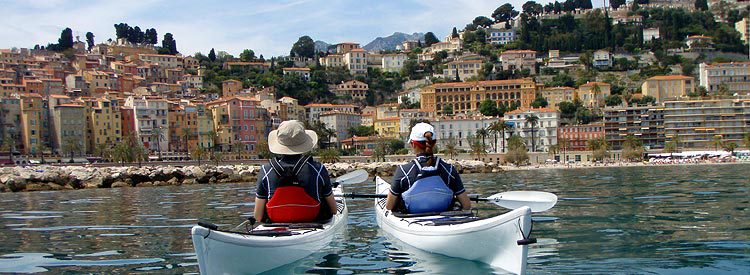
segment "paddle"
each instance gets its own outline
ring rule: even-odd
[[[369,176],[368,172],[363,169],[360,169],[353,171],[343,175],[335,179],[335,181],[336,185],[341,184],[351,184],[360,183],[366,181],[369,177]]]
[[[541,191],[509,191],[495,194],[486,198],[480,198],[475,195],[469,195],[470,200],[480,202],[478,201],[490,202],[502,207],[510,209],[515,209],[523,206],[527,206],[531,208],[532,212],[542,212],[550,209],[557,203],[557,197],[555,194]],[[346,193],[342,196],[350,198],[386,198],[387,194],[366,194]]]

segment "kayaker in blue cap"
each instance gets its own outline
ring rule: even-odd
[[[281,157],[269,159],[269,164],[262,165],[258,177],[254,213],[254,217],[258,220],[266,222],[283,223],[300,223],[326,219],[335,214],[336,204],[328,172],[325,167],[310,156],[305,154],[313,149],[318,139],[317,134],[313,131],[305,129],[302,123],[296,120],[283,121],[276,130],[270,132],[268,137],[269,151]]]
[[[450,210],[455,198],[461,205],[462,209],[467,210],[471,209],[471,203],[458,172],[454,166],[433,155],[433,148],[436,143],[436,134],[433,126],[427,123],[418,123],[411,128],[409,143],[416,154],[416,159],[396,168],[387,199],[386,209],[393,211],[403,202],[402,207],[409,213],[419,213],[440,212]]]

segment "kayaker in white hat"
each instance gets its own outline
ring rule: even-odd
[[[324,220],[335,214],[336,205],[328,172],[324,166],[306,154],[314,148],[318,140],[317,134],[313,131],[305,129],[302,123],[296,120],[289,120],[281,123],[277,129],[270,132],[268,138],[268,145],[271,153],[279,155],[279,158],[271,158],[268,164],[262,165],[258,177],[254,213],[254,217],[258,220],[266,222],[283,223],[297,223]]]
[[[452,165],[433,155],[433,149],[436,143],[437,136],[433,126],[427,123],[417,123],[412,127],[409,139],[409,143],[416,154],[416,159],[396,168],[387,199],[386,209],[394,211],[404,210],[409,213],[420,213],[449,211],[455,199],[461,204],[462,209],[467,210],[471,209],[471,203],[458,172]]]

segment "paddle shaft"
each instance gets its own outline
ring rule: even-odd
[[[350,193],[346,193],[342,195],[343,197],[352,198],[387,198],[387,194],[364,194]],[[479,201],[495,201],[494,199],[484,198],[475,197],[469,196],[470,200],[478,202]]]

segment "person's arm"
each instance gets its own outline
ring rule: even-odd
[[[265,210],[265,206],[268,200],[268,189],[265,183],[266,173],[265,167],[261,167],[256,185],[256,194],[254,210],[254,218],[258,221],[262,221],[264,218]]]
[[[400,194],[404,191],[401,186],[401,182],[407,175],[402,171],[402,167],[398,166],[395,171],[393,179],[391,182],[390,188],[388,194],[387,193],[386,208],[388,210],[393,210],[396,206],[400,198]]]
[[[267,200],[265,199],[257,198],[256,196],[255,201],[254,213],[254,217],[257,221],[261,221],[264,219],[265,207]]]
[[[461,203],[463,211],[464,210],[471,210],[472,204],[471,206],[471,201],[466,192],[464,192],[456,196],[458,200]]]
[[[325,196],[325,200],[328,205],[332,215],[335,215],[337,212],[337,205],[335,199],[335,198],[332,194],[326,197]]]
[[[398,201],[399,197],[398,195],[394,195],[393,193],[389,192],[387,195],[386,208],[387,210],[391,210],[392,211],[395,207]]]

